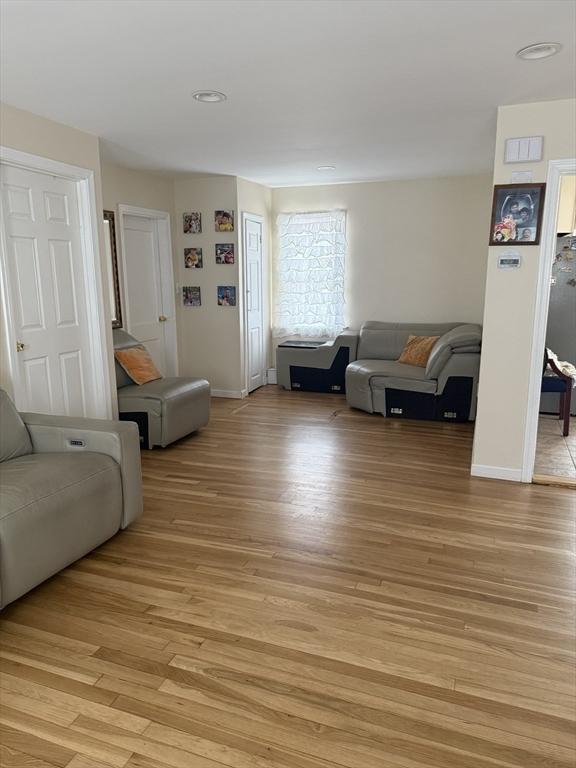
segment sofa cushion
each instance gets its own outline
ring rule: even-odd
[[[2,585],[2,604],[7,604],[111,537],[120,529],[123,500],[120,467],[110,456],[89,452],[56,453],[32,454],[4,462],[0,466],[0,573]]]
[[[120,365],[131,379],[138,385],[142,385],[162,378],[149,353],[143,345],[122,349],[115,350],[115,359]]]
[[[439,337],[437,336],[418,336],[410,335],[403,350],[398,362],[414,366],[425,368],[432,349]]]
[[[128,401],[132,398],[151,400],[160,402],[177,399],[184,397],[189,398],[195,395],[200,396],[209,393],[209,384],[206,380],[198,378],[176,377],[168,377],[149,382],[143,385],[134,385],[123,388],[119,396],[124,401]]]
[[[141,343],[125,331],[122,329],[113,329],[113,341],[115,351],[118,350],[139,346]],[[115,368],[117,388],[134,385],[134,382],[128,375],[115,358]]]
[[[25,425],[11,400],[5,391],[0,389],[0,462],[7,461],[25,455],[32,453],[32,445],[29,433]]]

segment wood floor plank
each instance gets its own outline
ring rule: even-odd
[[[391,420],[349,409],[341,396],[292,393],[266,386],[243,401],[215,399],[210,426],[170,447],[142,453],[145,513],[134,525],[5,610],[0,618],[1,758],[9,768],[457,768],[572,768],[576,763],[575,601],[572,587],[576,495],[570,489],[490,481],[469,476],[473,425]]]

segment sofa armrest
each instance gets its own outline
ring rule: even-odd
[[[453,354],[459,354],[461,351],[467,353],[471,351],[477,351],[479,354],[482,336],[482,326],[475,324],[463,324],[457,326],[440,337],[432,349],[427,363],[426,372],[426,378],[433,379],[438,379],[441,373]]]
[[[34,453],[43,453],[77,451],[88,451],[108,455],[120,465],[123,496],[123,515],[121,523],[123,529],[140,516],[143,508],[139,434],[136,423],[124,421],[113,421],[29,413],[20,413],[31,437]],[[80,441],[80,446],[71,441]]]

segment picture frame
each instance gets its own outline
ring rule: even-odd
[[[201,307],[201,290],[200,286],[182,286],[182,299],[184,307]]]
[[[546,183],[527,183],[525,184],[503,184],[494,186],[489,246],[529,245],[539,245],[540,242]]]
[[[217,300],[218,306],[229,307],[236,307],[236,286],[217,286]]]
[[[218,210],[215,210],[214,214],[215,232],[234,232],[234,211],[230,209],[222,209]]]
[[[105,210],[103,212],[104,236],[104,247],[106,254],[106,261],[108,280],[108,287],[110,303],[112,327],[113,329],[122,328],[123,324],[122,315],[122,306],[119,275],[115,225],[115,211]]]
[[[197,248],[184,248],[184,265],[186,269],[198,269],[203,268],[203,259],[202,248],[195,247]]]
[[[202,217],[200,212],[183,212],[183,230],[184,234],[202,234]]]
[[[217,243],[215,246],[215,256],[216,264],[223,265],[233,265],[235,262],[235,247],[234,243]]]

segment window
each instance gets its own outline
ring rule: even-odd
[[[277,338],[295,335],[307,337],[334,337],[344,328],[344,280],[346,245],[346,212],[341,210],[319,212],[280,214],[277,219],[278,243],[275,262],[274,285],[274,309],[273,336]]]

